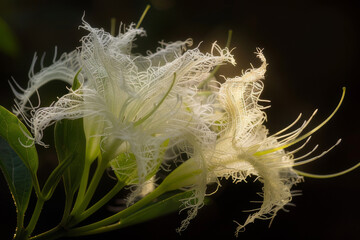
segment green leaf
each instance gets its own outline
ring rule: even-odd
[[[83,128],[83,119],[78,119],[74,120],[63,120],[56,123],[54,132],[55,138],[55,145],[58,157],[60,163],[64,161],[72,161],[70,166],[68,168],[64,173],[64,182],[65,190],[67,194],[73,194],[78,189],[82,175],[84,167],[85,161],[85,147],[86,143],[85,136]]]
[[[37,178],[36,174],[38,167],[38,157],[34,142],[30,133],[21,121],[13,114],[6,109],[0,105],[0,136],[4,139],[20,158],[26,166],[30,171],[32,178],[33,184],[38,195],[39,192],[39,187]]]
[[[180,210],[182,204],[183,204],[181,200],[189,198],[192,194],[191,190],[186,192],[182,192],[171,196],[165,199],[159,201],[140,210],[131,215],[120,220],[119,228],[126,227],[147,221],[170,213],[175,212]]]
[[[6,140],[0,137],[0,166],[3,173],[7,182],[13,197],[15,204],[17,210],[18,218],[21,217],[23,219],[24,214],[27,208],[31,193],[32,187],[31,174],[29,170],[22,161],[16,153],[6,141]]]

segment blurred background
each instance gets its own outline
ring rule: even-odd
[[[167,42],[192,38],[196,47],[201,42],[201,51],[210,51],[211,44],[216,41],[224,48],[229,28],[233,30],[231,46],[237,62],[236,66],[220,67],[219,75],[233,77],[250,67],[250,63],[258,67],[260,63],[254,53],[257,47],[262,48],[269,64],[262,98],[271,100],[271,108],[266,110],[268,118],[266,124],[272,134],[294,121],[299,113],[303,113],[304,119],[308,118],[315,109],[319,111],[309,128],[314,127],[330,115],[341,97],[341,87],[347,86],[346,96],[341,108],[332,120],[313,136],[308,149],[320,143],[318,154],[332,146],[341,137],[342,143],[320,160],[298,168],[307,172],[325,174],[337,172],[350,167],[360,161],[358,152],[360,131],[358,122],[359,100],[359,46],[360,30],[359,1],[289,1],[286,5],[272,1],[239,1],[139,0],[60,0],[0,0],[0,104],[9,109],[13,106],[13,96],[8,83],[12,76],[23,88],[27,85],[29,69],[35,52],[40,56],[46,52],[45,66],[51,64],[56,45],[59,54],[71,51],[80,45],[79,40],[87,32],[79,28],[82,16],[91,26],[110,30],[110,19],[114,17],[125,24],[136,23],[148,3],[152,6],[141,26],[147,31],[147,37],[138,39],[136,51],[142,53],[149,49],[155,51],[159,40]],[[288,212],[280,211],[269,229],[269,221],[258,220],[253,224],[248,225],[245,232],[239,234],[239,239],[262,239],[266,237],[272,239],[356,239],[359,234],[360,218],[359,195],[360,169],[340,177],[322,180],[306,178],[293,189],[302,191],[302,196],[294,197],[293,202],[296,206],[287,206]],[[175,230],[186,215],[177,213],[148,222],[104,235],[84,237],[78,239],[105,239],[130,237],[134,239],[195,239],[199,237],[210,239],[233,239],[236,226],[233,220],[243,223],[248,215],[242,211],[259,207],[249,201],[259,199],[255,192],[261,191],[261,184],[250,178],[248,182],[235,185],[230,181],[222,181],[223,186],[212,198],[211,204],[202,208],[198,215],[180,236]],[[16,225],[15,207],[4,178],[0,176],[0,210],[1,214],[0,239],[10,239]],[[46,204],[37,229],[39,233],[56,225],[61,217],[64,199],[61,187],[55,193],[52,200]],[[56,155],[53,148],[46,149],[38,147],[40,154],[39,179],[43,182],[56,164]],[[64,84],[56,81],[40,90],[43,105],[48,104],[67,91]],[[44,141],[53,146],[50,128]],[[103,188],[109,188],[113,180],[104,179]],[[30,210],[34,205],[34,201],[30,201]],[[34,69],[40,71],[39,63]],[[109,214],[104,208],[102,214]]]

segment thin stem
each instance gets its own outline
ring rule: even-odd
[[[116,18],[111,18],[111,31],[110,32],[112,36],[115,36],[115,32],[116,22]]]
[[[32,181],[34,188],[34,190],[38,198],[42,197],[42,195],[38,179],[36,174],[35,173],[31,173],[32,177]]]
[[[360,163],[358,163],[352,167],[349,168],[343,171],[337,173],[331,174],[327,174],[321,175],[323,174],[315,174],[303,172],[304,171],[294,170],[297,174],[307,177],[314,178],[316,178],[321,179],[332,178],[336,177],[341,176],[354,170],[359,167],[360,167]]]
[[[50,230],[33,237],[29,238],[32,240],[45,240],[56,239],[61,237],[65,235],[66,233],[63,228],[59,225]]]
[[[16,235],[19,233],[17,232],[21,232],[23,228],[24,218],[24,213],[20,212],[18,212],[17,215],[17,224],[15,236]]]
[[[95,212],[110,200],[123,188],[125,184],[121,182],[117,182],[117,184],[101,199],[90,208],[86,210],[83,214],[81,214],[79,218],[76,218],[76,222],[72,223],[74,224],[78,223],[85,219]],[[44,239],[56,239],[65,236],[67,236],[67,232],[66,228],[68,227],[66,223],[67,218],[63,217],[63,219],[61,223],[57,226],[50,230],[39,235],[32,237],[31,239],[37,240]],[[71,207],[71,198],[67,198],[69,199],[66,203],[65,209],[64,212],[70,211]],[[64,213],[64,216],[68,214]]]
[[[219,70],[220,66],[221,65],[217,65],[205,80],[201,82],[198,86],[199,89],[203,88],[215,75],[218,70]]]
[[[80,236],[93,235],[107,232],[111,231],[116,230],[122,227],[120,222],[116,222],[116,223],[106,226],[97,228],[89,231],[83,232],[73,233],[69,233],[68,237],[69,236]]]
[[[98,160],[98,165],[95,172],[93,177],[87,190],[80,208],[81,211],[85,210],[90,202],[102,177],[105,170],[107,166],[107,161],[104,161],[101,157],[101,155],[99,155]]]
[[[229,29],[228,34],[227,42],[226,43],[226,48],[230,49],[229,48],[231,43],[232,37],[232,33],[233,33],[231,29]]]
[[[41,197],[37,199],[36,205],[33,213],[29,223],[26,229],[28,235],[31,235],[36,225],[43,207],[45,200]]]
[[[80,202],[79,203],[77,207],[75,206],[71,214],[71,215],[74,219],[79,215],[86,209],[92,198],[100,181],[107,166],[107,161],[102,159],[101,154],[98,157],[98,164],[94,174],[92,178],[88,188],[82,201]],[[70,225],[70,226],[73,225],[73,221]]]
[[[90,216],[95,212],[98,210],[113,198],[125,185],[125,183],[118,181],[116,185],[101,199],[96,203],[81,214],[79,217],[75,218],[77,224],[78,223],[82,221]]]
[[[150,8],[150,5],[147,5],[137,24],[136,27],[137,30],[140,26],[143,20],[147,13]]]
[[[166,192],[166,189],[160,186],[159,187],[133,205],[120,212],[113,215],[107,218],[92,224],[87,225],[82,227],[71,229],[68,231],[67,236],[78,236],[87,235],[89,231],[92,231],[101,227],[103,227],[107,225],[112,224],[120,220],[120,218],[124,218],[139,210],[148,204],[156,198]]]
[[[26,229],[25,230],[22,226],[21,228],[17,227],[16,232],[14,236],[14,240],[20,240],[27,239],[28,235]]]
[[[341,98],[336,108],[335,109],[328,118],[327,118],[321,123],[316,127],[305,134],[286,144],[282,145],[278,147],[260,151],[252,155],[256,156],[260,156],[264,155],[281,150],[293,145],[309,137],[323,126],[333,117],[340,107],[342,103],[345,96],[345,94],[346,88],[344,87],[341,89],[343,90]]]
[[[202,81],[198,86],[199,89],[203,88],[215,75],[216,73],[219,69],[221,65],[217,65],[205,80]],[[229,49],[231,41],[232,36],[232,32],[231,28],[228,32],[228,36],[227,40],[226,47],[227,48]]]
[[[79,207],[81,206],[86,190],[87,187],[91,163],[85,159],[84,171],[83,172],[80,184],[79,189],[74,206],[73,211],[71,212],[76,212]]]
[[[160,101],[160,102],[156,104],[152,111],[147,114],[147,115],[140,119],[135,122],[134,125],[135,127],[141,124],[149,118],[160,106],[164,101],[171,91],[175,83],[176,77],[176,71],[173,75],[173,80],[171,84],[169,89],[167,91],[163,97]]]
[[[60,225],[61,225],[65,224],[68,219],[68,218],[70,214],[73,201],[74,193],[71,193],[66,196],[64,211],[62,219]]]

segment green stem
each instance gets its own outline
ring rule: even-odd
[[[118,181],[117,183],[105,196],[92,206],[81,214],[80,216],[75,218],[75,222],[76,224],[82,221],[90,216],[95,212],[98,210],[113,198],[125,185],[125,183]]]
[[[35,173],[31,173],[32,175],[32,181],[34,188],[34,190],[38,198],[42,197],[42,195],[38,179],[36,174]]]
[[[107,166],[107,162],[102,159],[101,155],[99,155],[98,160],[98,165],[93,176],[86,192],[81,202],[80,203],[79,201],[77,206],[75,205],[73,210],[71,214],[69,215],[73,218],[69,224],[69,226],[73,226],[76,221],[75,219],[86,209],[92,198],[100,181]]]
[[[85,159],[85,162],[84,169],[80,183],[79,189],[74,206],[73,211],[74,212],[76,212],[79,207],[81,206],[86,190],[87,187],[91,163]]]
[[[15,235],[16,236],[21,232],[23,228],[24,218],[24,213],[20,212],[18,212],[17,215],[17,225]]]
[[[156,198],[161,195],[167,191],[166,189],[160,186],[146,196],[133,205],[120,212],[113,215],[107,218],[92,224],[87,225],[82,227],[71,229],[67,232],[67,236],[81,236],[91,234],[97,229],[114,223],[120,220],[120,218],[124,218],[139,210],[148,204]]]
[[[70,231],[69,236],[80,236],[93,235],[107,232],[119,229],[121,228],[121,223],[119,222],[115,222],[117,223],[112,224],[102,227],[101,227],[91,230],[85,232],[81,232],[75,233],[71,232]]]
[[[30,236],[34,229],[36,225],[43,207],[45,200],[41,197],[40,196],[37,200],[35,208],[29,223],[26,229],[27,232],[29,236]]]
[[[306,177],[315,178],[321,179],[332,178],[344,175],[345,174],[352,171],[357,168],[360,167],[360,163],[358,163],[352,167],[349,168],[343,171],[331,174],[323,174],[325,175],[319,174],[313,174],[301,171],[294,169],[294,171],[298,174]]]
[[[46,232],[40,234],[36,236],[29,238],[32,240],[52,240],[57,239],[65,235],[66,233],[64,229],[59,225]]]
[[[21,240],[28,239],[28,235],[26,229],[22,228],[24,227],[18,228],[17,226],[16,232],[14,236],[14,240]]]
[[[36,236],[30,239],[38,240],[45,239],[49,240],[50,239],[56,239],[65,236],[67,236],[67,232],[66,228],[68,227],[66,221],[68,220],[67,217],[69,212],[70,214],[72,198],[68,198],[65,205],[64,215],[62,221],[59,225],[52,229],[48,231]],[[72,222],[73,225],[78,223],[90,216],[110,200],[123,188],[125,184],[121,182],[117,182],[117,184],[101,199],[77,218],[75,218],[74,222]]]
[[[198,86],[199,89],[203,88],[215,75],[216,73],[219,69],[221,65],[217,65],[206,79],[201,82]],[[232,30],[229,30],[228,32],[228,36],[226,46],[226,48],[229,48],[231,42],[232,34]]]
[[[74,193],[71,193],[66,196],[64,211],[62,219],[60,223],[60,225],[65,225],[67,221],[70,214],[73,201],[74,195]]]
[[[101,155],[99,155],[98,160],[98,165],[87,190],[81,205],[79,209],[80,212],[84,211],[87,207],[91,200],[103,175],[103,174],[107,167],[107,161],[104,161],[101,157]]]
[[[115,34],[116,22],[116,18],[111,18],[111,29],[110,34],[115,37],[115,36],[116,32]]]
[[[136,28],[137,30],[140,26],[143,20],[146,15],[146,13],[147,13],[151,6],[148,4],[145,9],[140,18],[136,26]]]

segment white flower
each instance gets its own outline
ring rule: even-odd
[[[82,27],[90,33],[81,39],[82,45],[79,49],[64,55],[51,66],[43,69],[37,74],[31,74],[28,87],[22,94],[14,91],[17,98],[17,113],[26,116],[27,110],[31,109],[31,117],[28,121],[37,144],[45,145],[42,141],[43,130],[60,119],[84,119],[84,128],[87,141],[87,161],[93,161],[102,149],[102,159],[109,161],[116,158],[121,152],[134,155],[132,166],[136,166],[137,173],[130,183],[144,184],[151,173],[155,173],[161,159],[158,155],[163,152],[162,145],[165,141],[170,140],[170,146],[181,143],[214,141],[217,137],[209,128],[206,120],[210,103],[198,102],[197,87],[209,74],[214,67],[229,62],[236,64],[228,49],[221,49],[214,43],[212,53],[201,53],[197,47],[186,51],[186,47],[193,43],[190,39],[167,44],[163,42],[155,53],[150,53],[146,56],[132,53],[136,36],[145,36],[145,30],[135,28],[132,24],[117,36],[113,36],[101,29],[94,29],[84,22]],[[77,77],[82,83],[81,87],[61,97],[50,106],[37,108],[27,107],[29,97],[44,84],[52,80],[63,80],[71,85],[77,72]],[[128,172],[115,163],[111,165],[120,173]]]
[[[189,214],[178,230],[182,231],[186,228],[192,218],[196,216],[198,209],[202,206],[208,183],[219,183],[219,178],[231,178],[235,183],[245,181],[247,177],[253,175],[264,184],[263,192],[259,195],[263,197],[263,202],[260,208],[248,217],[244,224],[239,224],[236,234],[255,219],[272,219],[276,213],[292,200],[291,186],[303,180],[292,167],[312,161],[324,155],[341,141],[321,154],[301,162],[294,162],[310,155],[313,151],[294,160],[293,154],[300,150],[308,141],[298,149],[288,152],[284,149],[308,137],[322,126],[335,114],[341,103],[344,95],[335,111],[320,125],[304,135],[299,136],[316,112],[299,128],[289,133],[284,133],[298,121],[300,117],[288,127],[273,135],[269,136],[268,131],[263,124],[266,116],[261,105],[260,95],[263,89],[263,80],[267,64],[262,52],[259,48],[256,56],[263,62],[260,67],[247,70],[242,76],[227,80],[220,87],[218,93],[218,102],[213,104],[217,111],[214,117],[216,124],[215,130],[218,134],[214,149],[205,146],[184,163],[172,172],[163,182],[163,187],[171,190],[186,187],[193,190],[194,194],[191,198],[185,200],[185,209],[189,209]]]
[[[81,39],[82,46],[69,54],[64,54],[50,66],[35,74],[31,71],[28,88],[19,93],[12,87],[17,99],[16,112],[27,120],[37,143],[43,145],[42,138],[44,129],[59,120],[83,118],[87,152],[86,158],[89,163],[99,156],[110,164],[120,181],[137,186],[130,199],[152,191],[167,191],[179,189],[193,190],[193,196],[183,201],[185,209],[189,210],[187,218],[183,221],[179,231],[185,229],[203,203],[208,183],[219,183],[220,178],[232,178],[234,182],[243,181],[252,174],[263,183],[263,202],[260,209],[249,216],[244,224],[238,226],[236,233],[255,220],[273,218],[292,198],[291,187],[302,179],[293,167],[316,159],[324,155],[327,151],[309,159],[297,162],[314,151],[295,159],[293,155],[304,146],[290,152],[285,149],[307,138],[329,120],[340,106],[344,95],[335,111],[321,124],[306,134],[300,135],[313,116],[301,126],[291,132],[287,132],[299,119],[288,127],[270,137],[267,129],[263,124],[266,119],[265,108],[260,103],[265,101],[260,99],[267,63],[262,51],[258,49],[257,56],[262,62],[261,67],[248,69],[241,77],[229,78],[220,85],[212,76],[211,71],[216,66],[227,63],[236,64],[228,48],[222,49],[214,42],[211,53],[201,53],[198,48],[185,50],[192,44],[191,40],[181,41],[161,45],[156,52],[143,56],[132,52],[136,36],[145,36],[145,31],[131,25],[117,36],[113,36],[101,29],[94,29],[84,22],[82,27],[90,33]],[[72,84],[76,74],[82,85],[78,88],[61,97],[52,106],[36,108],[28,105],[29,99],[43,84],[56,79]],[[169,160],[174,160],[182,154],[190,158],[169,174],[158,188],[154,190],[154,177],[160,165]],[[27,118],[27,113],[30,109],[31,118]]]

